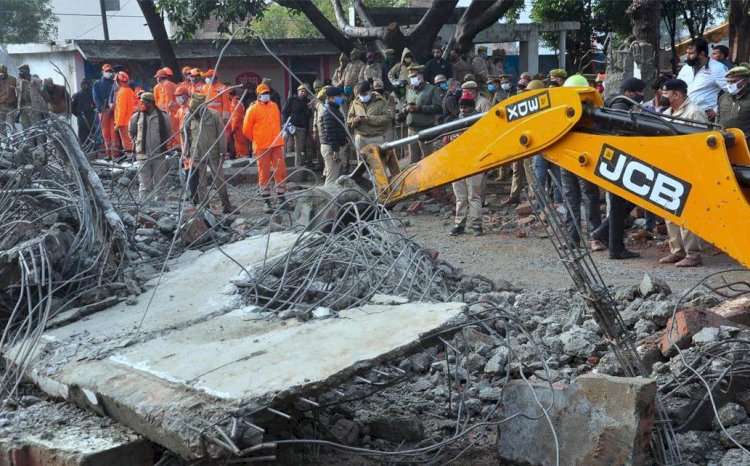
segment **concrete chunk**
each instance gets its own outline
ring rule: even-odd
[[[535,392],[542,406],[547,407],[553,404],[549,414],[560,448],[560,465],[580,465],[601,464],[634,465],[647,464],[653,419],[656,388],[655,381],[644,378],[622,378],[599,375],[580,376],[572,385],[554,384],[551,392],[549,384],[532,384],[530,388],[524,381],[511,381],[503,389],[502,408],[505,415],[524,414],[534,419],[517,417],[499,426],[498,453],[502,460],[514,463],[537,465],[555,464],[556,459],[554,438],[542,410],[533,397]]]

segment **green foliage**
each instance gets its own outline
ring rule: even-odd
[[[54,15],[50,0],[0,0],[0,42],[5,43],[43,42],[54,38],[57,32],[57,24],[60,20]]]

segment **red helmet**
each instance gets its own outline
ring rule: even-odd
[[[190,91],[189,87],[183,84],[181,84],[176,87],[173,95],[175,96],[184,95],[189,95]]]
[[[160,69],[156,72],[155,77],[158,78],[167,78],[168,76],[164,69]]]
[[[160,70],[164,71],[168,76],[173,76],[173,72],[171,68],[167,67],[165,67]]]
[[[128,74],[126,72],[122,71],[119,71],[116,76],[116,80],[120,82],[129,82],[130,79]]]
[[[213,77],[218,75],[214,69],[208,69],[204,74],[203,72],[203,77]]]

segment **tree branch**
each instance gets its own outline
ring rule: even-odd
[[[329,21],[315,5],[312,1],[306,0],[276,0],[276,3],[287,8],[298,11],[305,15],[327,40],[334,44],[338,49],[347,54],[351,52],[352,46],[351,41]]]
[[[522,0],[474,0],[464,13],[457,24],[453,37],[457,46],[463,50],[468,50],[477,34],[495,23],[512,8],[522,4]]]
[[[374,27],[374,24],[369,14],[362,3],[362,0],[354,0],[354,8],[361,21],[365,26],[369,28]],[[376,46],[382,55],[384,56],[387,48],[384,42],[380,39],[376,39]]]
[[[155,43],[157,47],[162,65],[171,68],[175,74],[179,69],[178,61],[166,30],[163,19],[157,11],[153,0],[138,0],[138,4],[146,21]]]
[[[363,27],[351,26],[347,23],[345,14],[340,0],[331,0],[334,11],[339,28],[343,32],[345,36],[352,38],[367,39],[380,39],[385,38],[386,28],[382,27]]]
[[[417,36],[426,36],[431,37],[436,36],[440,30],[452,13],[459,0],[436,0],[415,27],[410,35]]]

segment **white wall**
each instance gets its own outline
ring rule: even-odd
[[[104,39],[100,6],[99,0],[52,0],[52,6],[59,19],[56,43],[61,43],[69,39]],[[120,0],[120,11],[107,11],[109,38],[113,40],[136,40],[151,39],[152,37],[139,8],[137,0]]]
[[[50,78],[57,84],[63,84],[67,81],[71,94],[78,90],[80,80],[85,76],[83,57],[72,45],[56,46],[51,46],[47,44],[13,44],[7,46],[7,51],[14,63],[18,66],[25,64],[29,65],[31,73],[38,75],[41,79]],[[55,66],[60,70],[59,74]]]

